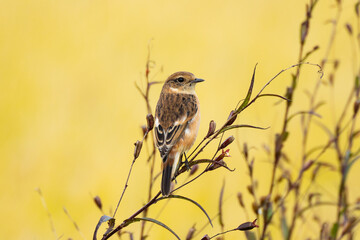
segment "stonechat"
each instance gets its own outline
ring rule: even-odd
[[[164,84],[156,107],[155,118],[155,139],[156,145],[160,153],[162,160],[162,174],[161,191],[163,196],[168,196],[170,193],[170,188],[172,179],[179,165],[179,161],[186,153],[193,145],[197,136],[200,120],[199,100],[195,92],[195,85],[205,80],[197,78],[191,73],[182,71],[170,75]]]

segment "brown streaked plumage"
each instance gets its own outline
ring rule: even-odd
[[[195,141],[199,127],[200,119],[199,101],[195,92],[195,85],[205,80],[196,78],[192,73],[186,72],[176,72],[168,77],[163,87],[156,107],[155,118],[155,141],[160,153],[162,160],[162,176],[161,191],[164,196],[168,196],[170,192],[171,181],[178,166],[179,158],[191,148]]]

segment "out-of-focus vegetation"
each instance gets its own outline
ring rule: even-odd
[[[272,98],[261,98],[240,114],[234,124],[248,124],[270,128],[264,131],[242,128],[231,130],[236,140],[230,147],[231,158],[226,158],[226,163],[234,172],[220,168],[201,177],[177,192],[201,204],[213,220],[214,228],[206,226],[196,239],[206,234],[211,236],[257,218],[259,227],[251,232],[258,238],[271,236],[275,239],[310,239],[353,233],[353,240],[358,238],[359,165],[356,161],[359,153],[359,119],[357,111],[359,104],[359,1],[318,1],[312,10],[310,1],[225,1],[221,2],[187,1],[29,1],[2,1],[0,12],[0,139],[1,233],[4,238],[11,239],[91,238],[96,224],[101,215],[113,212],[121,194],[134,154],[134,143],[144,135],[140,127],[146,123],[147,107],[135,84],[145,90],[148,46],[151,52],[149,81],[164,81],[169,74],[179,70],[187,70],[206,80],[197,90],[201,105],[202,120],[197,143],[207,134],[209,121],[214,120],[219,127],[225,122],[229,113],[247,93],[254,65],[258,63],[253,94],[258,92],[265,83],[282,70],[303,60],[322,66],[324,76],[320,79],[317,67],[305,65],[293,68],[281,74],[267,87],[265,92],[278,94],[293,100],[291,102]],[[184,239],[191,226],[199,230],[208,222],[202,212],[184,201],[165,200],[151,207],[147,215],[165,223]],[[126,219],[148,201],[150,163],[147,159],[150,147],[145,144],[136,162],[125,194],[116,216],[116,220]],[[146,223],[144,233],[151,239],[169,239],[172,235],[162,228]],[[161,84],[152,85],[149,95],[149,105],[153,110],[161,88]],[[141,224],[133,224],[126,229],[139,239]],[[217,144],[209,145],[198,157],[212,156]],[[223,228],[218,220],[219,196],[224,182],[221,209]],[[243,232],[234,231],[222,236],[229,239],[243,238]],[[93,196],[101,196],[103,213],[94,205]],[[159,155],[154,166],[154,176],[160,172]],[[188,179],[188,172],[178,178],[178,186]],[[160,182],[156,180],[152,189],[157,192]],[[264,215],[273,216],[264,220]],[[244,204],[239,204],[239,196]]]

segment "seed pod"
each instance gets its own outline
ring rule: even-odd
[[[216,124],[214,120],[211,120],[209,124],[209,127],[208,132],[205,138],[207,138],[214,134],[214,133],[216,129]]]
[[[101,200],[99,196],[95,196],[94,199],[94,201],[97,207],[101,210],[102,210],[102,204]]]
[[[192,239],[194,234],[196,230],[194,226],[190,228],[186,237],[186,240],[191,240]]]
[[[229,115],[228,120],[227,118],[228,123],[227,121],[226,126],[229,126],[233,124],[237,117],[236,111],[232,110]]]
[[[143,142],[138,140],[134,145],[135,145],[134,156],[135,159],[138,158],[139,155],[141,151],[142,145]]]
[[[333,73],[330,73],[329,78],[329,82],[333,87],[334,81],[334,77]]]
[[[154,123],[154,118],[152,114],[148,114],[146,117],[147,123],[147,127],[148,131],[151,131],[153,129]]]
[[[281,195],[277,194],[274,199],[274,202],[277,203],[282,199]]]
[[[191,169],[189,174],[190,176],[194,174],[195,174],[199,167],[199,166],[200,165],[197,164],[193,165]]]
[[[207,234],[200,240],[210,240],[210,238]]]
[[[246,160],[247,158],[248,160],[248,147],[246,142],[244,142],[243,147],[243,152]]]
[[[231,136],[227,138],[220,146],[218,150],[223,149],[232,143],[235,139],[233,136]]]
[[[260,199],[260,206],[265,206],[267,204],[268,200],[267,196],[262,196]]]
[[[309,22],[310,21],[306,20],[301,24],[301,30],[300,35],[301,45],[303,45],[307,36],[309,28]]]
[[[360,105],[360,100],[357,100],[354,104],[354,111],[353,109],[354,113],[354,117],[356,115],[359,109]]]
[[[345,26],[349,34],[352,35],[353,31],[352,30],[352,26],[348,23],[347,22]]]
[[[289,87],[287,87],[286,91],[286,95],[285,95],[287,99],[291,99],[290,100],[292,99],[293,92],[293,88]],[[291,102],[291,101],[290,101],[287,102],[290,106]]]
[[[259,207],[257,203],[255,202],[253,202],[252,207],[253,210],[255,214],[258,214]]]
[[[258,228],[260,226],[256,225],[256,223],[257,219],[256,219],[252,222],[246,222],[240,225],[238,225],[240,226],[236,229],[242,231],[250,230],[256,227]]]
[[[248,192],[252,195],[253,195],[253,190],[252,185],[248,185],[247,188]]]

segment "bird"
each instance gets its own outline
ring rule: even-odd
[[[186,155],[187,151],[191,149],[196,139],[198,133],[200,122],[200,114],[199,101],[195,91],[195,86],[199,83],[205,80],[197,78],[192,73],[184,71],[180,71],[172,74],[168,77],[163,86],[155,111],[155,125],[154,129],[155,141],[156,146],[159,150],[162,161],[162,169],[161,192],[163,196],[169,196],[171,189],[171,181],[179,165],[179,161],[184,154],[188,166]]]

